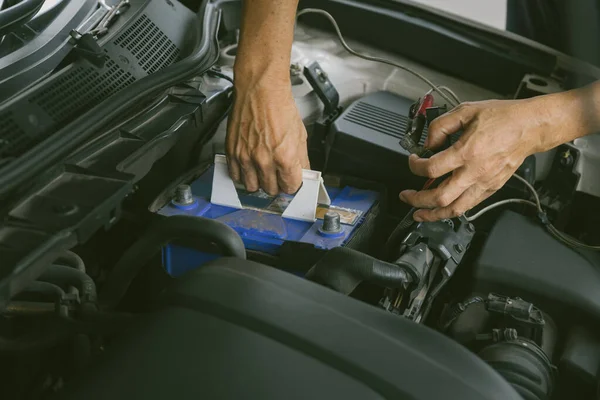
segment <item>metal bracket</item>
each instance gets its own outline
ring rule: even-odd
[[[214,171],[211,196],[211,203],[213,204],[230,207],[238,209],[242,209],[243,207],[239,199],[234,183],[229,174],[226,158],[224,155],[216,154],[214,161]]]
[[[330,79],[327,73],[321,67],[318,62],[314,61],[309,65],[304,67],[304,75],[307,79],[309,83],[323,103],[325,108],[324,111],[325,115],[335,114],[339,112],[339,94]]]
[[[331,205],[331,200],[325,188],[321,172],[310,170],[303,170],[303,183],[301,187],[282,214],[283,218],[312,222],[316,221],[316,212],[318,204]],[[244,208],[240,200],[233,181],[229,174],[227,166],[226,156],[217,154],[214,160],[214,172],[211,197],[211,203],[218,205],[239,209]]]

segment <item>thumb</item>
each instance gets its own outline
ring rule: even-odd
[[[463,103],[453,110],[437,118],[429,125],[428,134],[424,146],[429,149],[436,149],[443,146],[449,136],[464,128],[476,114],[476,107],[465,103]]]

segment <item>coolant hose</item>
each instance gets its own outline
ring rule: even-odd
[[[245,259],[246,255],[243,241],[237,233],[230,227],[218,221],[200,217],[182,216],[162,217],[146,231],[125,253],[117,263],[108,277],[102,289],[100,298],[102,306],[109,309],[115,308],[124,296],[132,282],[142,269],[161,248],[176,239],[194,240],[200,243],[212,243],[216,245],[224,256]]]
[[[347,248],[339,247],[328,251],[325,256],[314,265],[306,274],[306,278],[329,287],[341,293],[348,295],[354,291],[359,284],[364,281],[390,288],[399,288],[406,284],[411,282],[408,273],[400,266],[382,261],[361,252]]]
[[[96,286],[92,278],[85,273],[71,267],[59,265],[51,265],[42,273],[38,280],[42,281],[55,283],[61,285],[70,285],[78,288],[83,303],[97,303],[97,297]]]

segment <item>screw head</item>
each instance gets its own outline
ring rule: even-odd
[[[568,167],[572,165],[574,161],[573,157],[568,150],[567,152],[563,153],[560,159],[560,164],[564,167]]]
[[[328,78],[328,74],[326,72],[319,68],[318,67],[315,71],[318,77],[321,82],[326,82]]]
[[[469,233],[473,233],[475,232],[475,228],[473,224],[471,223],[470,222],[467,226],[467,230]]]
[[[460,254],[461,253],[464,251],[464,247],[460,244],[455,244],[454,247],[455,251]]]

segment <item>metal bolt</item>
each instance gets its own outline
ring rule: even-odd
[[[475,228],[473,224],[471,223],[470,222],[467,226],[467,230],[469,233],[473,233],[475,232]]]
[[[456,244],[455,243],[454,248],[457,253],[462,253],[464,251],[464,247],[460,244]]]
[[[73,39],[78,40],[80,40],[81,39],[83,35],[79,32],[76,30],[72,30],[70,33],[70,35]]]
[[[324,71],[319,68],[318,67],[315,71],[319,78],[321,82],[326,82],[328,78],[328,74]]]
[[[324,232],[328,232],[333,233],[341,231],[341,225],[340,214],[332,211],[328,211],[324,216],[322,229]]]
[[[188,205],[193,204],[194,201],[191,187],[188,185],[182,184],[177,187],[175,192],[174,201],[179,204],[184,205]]]
[[[571,166],[573,164],[574,160],[573,156],[570,151],[571,150],[567,150],[561,154],[560,163],[562,166],[567,167]]]
[[[301,65],[297,63],[294,63],[290,65],[290,72],[291,76],[296,77],[301,75],[302,73],[302,67]]]

